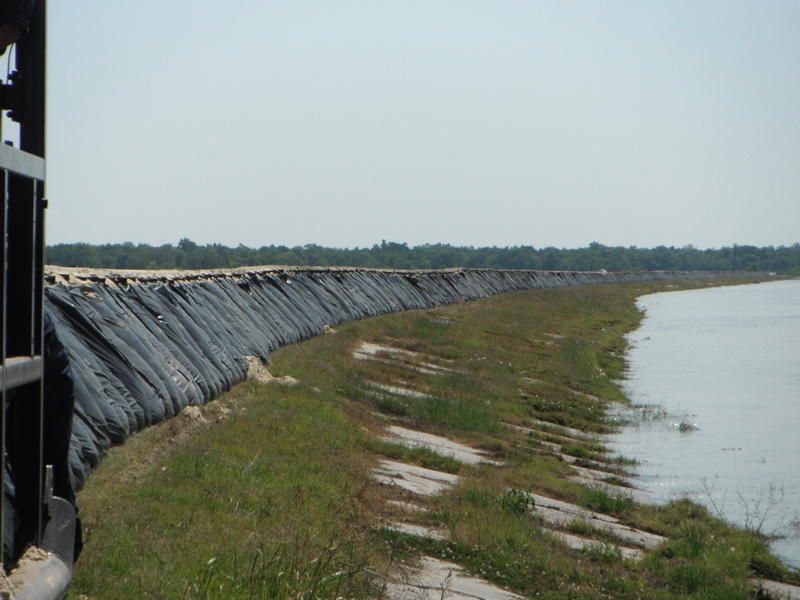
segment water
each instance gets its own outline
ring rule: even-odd
[[[638,299],[647,314],[640,329],[630,334],[630,375],[623,385],[632,403],[651,407],[635,411],[638,421],[610,439],[613,450],[641,461],[636,485],[652,493],[656,503],[686,496],[709,507],[715,513],[743,526],[759,527],[766,533],[776,532],[788,536],[774,543],[773,550],[789,565],[800,568],[800,280],[655,294]],[[691,431],[681,431],[680,423],[697,427]]]

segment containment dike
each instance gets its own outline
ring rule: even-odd
[[[588,272],[459,269],[430,271],[401,271],[346,268],[251,268],[233,271],[193,272],[94,271],[49,267],[46,277],[46,404],[54,439],[64,438],[64,446],[49,451],[49,464],[54,464],[56,493],[70,498],[112,445],[119,444],[136,431],[176,415],[187,406],[204,404],[247,377],[249,360],[267,361],[273,349],[314,336],[341,322],[405,310],[429,308],[506,293],[539,288],[634,281],[727,278],[755,273],[707,272]]]

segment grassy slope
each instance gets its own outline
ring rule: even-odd
[[[625,400],[613,381],[624,373],[622,334],[639,324],[634,297],[675,285],[649,283],[568,288],[520,293],[426,311],[415,311],[343,325],[337,334],[324,336],[275,352],[272,373],[297,377],[297,387],[243,383],[202,411],[211,424],[197,424],[183,417],[147,430],[112,452],[80,495],[86,530],[86,550],[77,565],[72,596],[94,598],[376,598],[389,566],[422,550],[463,564],[473,571],[527,596],[551,598],[748,598],[752,569],[778,577],[792,577],[768,554],[763,539],[728,527],[688,501],[660,508],[636,506],[566,481],[567,465],[542,453],[501,423],[525,424],[532,415],[597,433],[611,428],[604,418],[604,401],[576,395],[573,389],[613,400]],[[626,522],[671,537],[640,564],[623,561],[616,552],[581,552],[567,549],[538,527],[509,489],[533,490],[617,514]],[[451,542],[435,542],[379,531],[372,526],[385,515],[384,490],[369,481],[369,469],[381,455],[461,474],[464,483],[425,504],[432,510],[420,518],[449,531]],[[467,467],[427,452],[404,450],[375,440],[389,419],[433,433],[440,433],[496,452],[507,467]],[[373,361],[355,361],[350,351],[362,340],[388,343],[449,360],[461,372],[432,377]],[[401,379],[430,392],[431,399],[408,399],[366,393],[365,380],[392,383]],[[574,444],[569,453],[588,458],[603,455],[604,449],[591,444]]]

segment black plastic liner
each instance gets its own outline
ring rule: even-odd
[[[177,414],[188,405],[202,405],[247,377],[247,355],[266,361],[273,349],[322,333],[324,328],[349,320],[411,309],[420,309],[473,300],[491,295],[538,288],[614,282],[732,277],[742,273],[592,272],[546,272],[491,270],[395,271],[348,269],[299,269],[248,271],[222,274],[176,273],[174,277],[116,272],[106,275],[59,274],[58,267],[50,269],[46,291],[46,310],[53,325],[48,330],[49,362],[59,361],[59,374],[69,385],[62,385],[46,401],[74,407],[68,457],[68,481],[73,491],[79,489],[112,445],[120,444],[132,433]],[[4,482],[7,496],[11,482]]]

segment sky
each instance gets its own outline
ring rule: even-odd
[[[294,0],[49,1],[48,145],[47,150],[48,242],[175,243],[184,236],[202,244],[369,246],[381,240],[422,244],[583,247],[594,241],[607,245],[720,247],[734,244],[789,245],[800,241],[800,0],[567,0]]]

